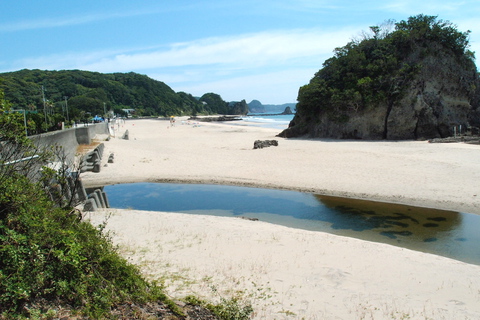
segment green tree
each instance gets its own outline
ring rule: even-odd
[[[420,41],[420,42],[433,41],[440,43],[447,49],[451,50],[458,55],[462,55],[466,53],[469,47],[469,37],[470,31],[462,32],[458,31],[456,26],[448,21],[438,20],[436,16],[429,16],[421,14],[420,15],[409,17],[407,21],[401,21],[396,24],[396,32],[400,35],[405,35],[410,44]]]
[[[43,110],[43,95],[57,106],[56,112],[63,115],[61,106],[67,96],[69,105],[75,115],[82,111],[89,112],[93,114],[103,114],[103,103],[106,103],[107,109],[118,109],[119,107],[136,109],[141,107],[143,113],[158,116],[189,114],[194,110],[200,113],[208,113],[200,102],[190,95],[177,93],[164,83],[136,73],[121,73],[105,74],[76,70],[49,71],[37,70],[21,70],[16,72],[2,73],[0,76],[3,80],[0,87],[4,89],[6,96],[16,108],[23,108],[27,105],[33,105],[39,110]],[[44,90],[42,95],[42,85]]]
[[[145,280],[138,269],[121,258],[108,237],[102,231],[102,227],[96,228],[87,221],[83,221],[82,213],[69,206],[63,208],[50,200],[38,175],[39,169],[49,158],[50,154],[47,149],[42,150],[35,147],[29,139],[25,137],[23,128],[19,123],[16,114],[8,112],[10,106],[0,90],[0,294],[0,318],[5,319],[32,318],[46,312],[50,306],[71,308],[90,318],[107,318],[112,309],[121,304],[156,302],[162,301],[174,310],[179,310],[163,294],[160,287]]]
[[[228,114],[228,104],[222,99],[220,95],[213,93],[206,93],[201,97],[199,101],[206,104],[205,105],[204,110],[208,111],[210,113],[224,114]]]
[[[439,20],[434,16],[418,15],[395,24],[395,30],[390,32],[385,31],[382,26],[371,26],[372,37],[365,36],[361,41],[352,41],[343,47],[335,48],[335,56],[325,61],[322,68],[317,72],[308,85],[301,87],[298,96],[297,114],[306,118],[313,118],[319,114],[326,114],[333,118],[345,121],[345,117],[337,117],[342,113],[362,110],[366,108],[374,108],[381,104],[388,106],[387,114],[391,109],[394,102],[404,94],[408,81],[420,70],[421,65],[406,59],[413,50],[417,47],[429,48],[433,42],[438,44],[467,63],[472,64],[473,54],[468,51],[468,38],[469,32],[459,32],[450,22]],[[391,22],[385,26],[391,26]],[[440,51],[433,54],[441,54]]]

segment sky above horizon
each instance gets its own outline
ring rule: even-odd
[[[279,104],[296,102],[299,87],[308,83],[326,59],[332,57],[334,49],[345,45],[369,30],[369,26],[380,25],[390,18],[397,22],[419,14],[431,15],[451,22],[462,32],[470,31],[470,50],[480,55],[480,0],[425,0],[421,1],[405,0],[330,1],[318,0],[178,0],[174,1],[142,0],[135,1],[105,0],[66,1],[62,0],[33,1],[29,0],[3,0],[0,5],[0,72],[16,71],[21,69],[66,70],[76,69],[106,73],[121,72],[137,72],[163,82],[176,91],[182,91],[198,96],[211,92],[219,94],[225,101],[258,100],[265,104]]]

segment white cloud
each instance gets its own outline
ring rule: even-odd
[[[283,3],[284,7],[290,10],[303,11],[317,11],[334,10],[345,5],[351,5],[351,3],[346,4],[342,4],[341,1],[317,0],[288,0]],[[279,3],[275,1],[275,4]]]
[[[159,68],[211,65],[221,65],[252,68],[270,65],[280,65],[295,61],[300,64],[302,59],[313,59],[320,54],[332,52],[335,47],[344,45],[352,36],[353,30],[345,30],[327,31],[329,30],[297,30],[265,32],[228,37],[202,39],[190,42],[171,44],[165,49],[144,51],[139,49],[124,53],[103,51],[99,52],[47,56],[17,61],[16,65],[35,66],[45,66],[49,69],[61,69],[72,68],[105,72],[140,70]]]
[[[184,91],[198,96],[206,92],[218,92],[226,100],[257,99],[264,97],[265,103],[280,103],[296,101],[299,86],[306,84],[326,59],[333,55],[332,51],[336,47],[345,45],[351,38],[357,28],[332,30],[308,29],[267,31],[236,36],[208,38],[182,43],[176,43],[152,49],[130,49],[122,51],[105,51],[63,54],[59,55],[30,58],[16,62],[16,69],[27,68],[35,68],[52,70],[75,69],[104,72],[126,72],[133,71],[148,75],[167,84],[177,91]]]
[[[445,13],[454,13],[460,8],[465,5],[465,2],[459,1],[450,1],[446,0],[442,1],[434,0],[425,0],[421,1],[409,0],[396,0],[394,1],[387,2],[380,6],[386,10],[397,13],[418,15],[422,13],[428,15],[436,15],[442,12]]]
[[[53,28],[77,25],[85,24],[93,22],[113,19],[153,14],[161,12],[166,10],[155,8],[147,8],[143,9],[129,10],[115,12],[95,13],[86,13],[67,16],[57,16],[53,18],[33,19],[23,20],[14,22],[0,23],[0,32],[10,32],[26,30],[30,30],[48,28]]]
[[[26,20],[1,24],[0,25],[0,32],[8,32],[25,30],[47,28],[61,27],[66,26],[82,24],[100,20],[104,20],[113,17],[117,17],[120,15],[111,15],[93,14],[88,15],[58,18],[52,19],[54,18]]]
[[[334,48],[346,44],[353,35],[354,29],[338,30],[333,31],[329,30],[310,29],[308,30],[287,30],[264,32],[228,37],[207,38],[183,43],[176,43],[153,49],[135,49],[72,53],[67,53],[29,58],[16,61],[13,65],[16,69],[27,68],[34,68],[55,70],[66,69],[78,69],[102,72],[145,71],[156,69],[180,67],[191,68],[209,66],[210,70],[214,65],[219,70],[223,70],[227,73],[238,70],[253,69],[265,67],[278,67],[292,65],[307,65],[312,63],[320,67],[323,60],[319,61],[319,57],[326,54],[331,55]]]

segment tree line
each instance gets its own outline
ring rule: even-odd
[[[25,69],[18,71],[0,74],[0,90],[4,91],[5,97],[12,105],[14,110],[25,110],[28,130],[30,135],[57,129],[60,122],[65,122],[68,126],[75,121],[80,122],[90,119],[96,115],[103,116],[110,110],[116,115],[125,116],[124,109],[135,109],[135,116],[144,117],[172,116],[211,114],[235,114],[248,112],[248,107],[244,101],[232,104],[223,100],[220,95],[213,93],[207,93],[198,98],[184,92],[176,92],[164,83],[134,72],[105,74],[101,73],[77,70],[50,71]]]

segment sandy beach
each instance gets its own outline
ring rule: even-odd
[[[212,300],[238,295],[254,304],[254,319],[480,319],[480,267],[437,256],[386,245],[322,233],[293,229],[261,222],[230,218],[172,213],[109,209],[88,215],[94,224],[99,224],[108,216],[107,229],[113,231],[113,238],[126,258],[138,265],[149,278],[163,280],[169,295],[179,299],[190,293]],[[180,182],[225,184],[287,189],[480,214],[480,196],[478,186],[480,179],[480,146],[464,144],[430,144],[424,141],[346,141],[276,138],[277,130],[247,126],[236,123],[196,123],[180,118],[172,128],[166,120],[131,120],[115,128],[115,137],[105,142],[104,163],[112,152],[116,161],[102,168],[100,173],[84,173],[82,178],[86,186],[136,182]],[[278,140],[278,146],[253,150],[254,140]],[[129,140],[120,139],[125,130],[129,130]]]

